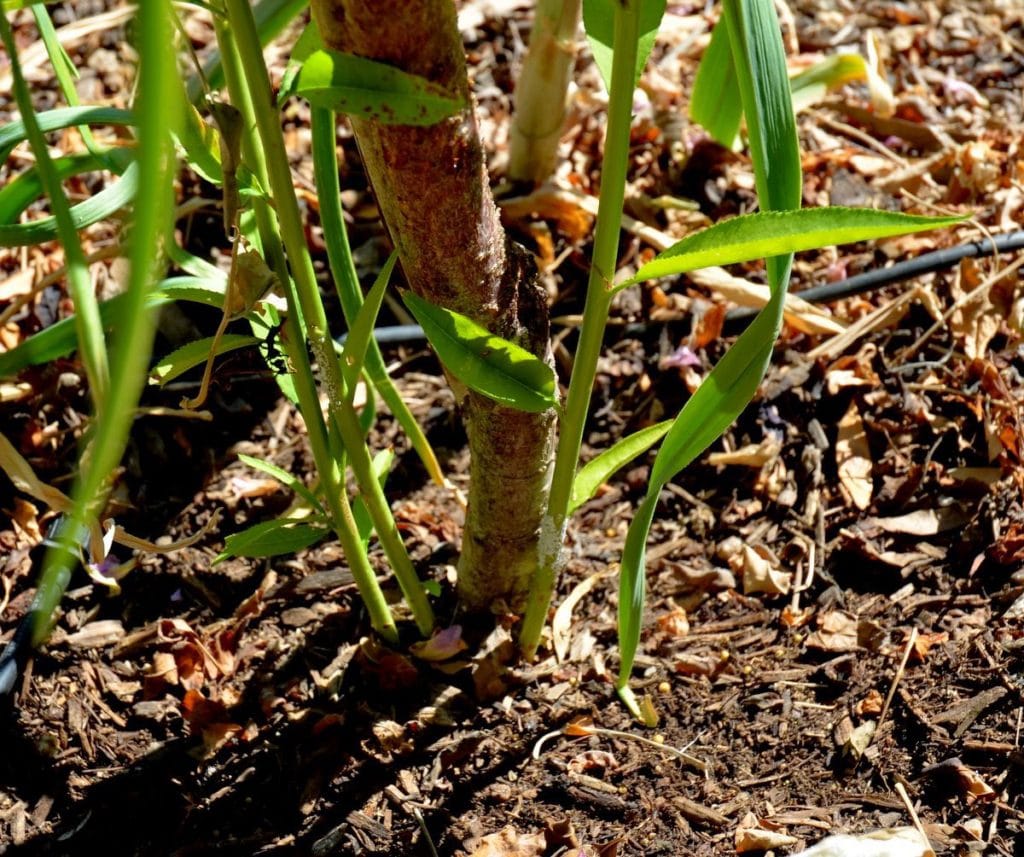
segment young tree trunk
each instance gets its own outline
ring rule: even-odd
[[[390,126],[353,117],[352,124],[368,176],[412,290],[425,299],[464,314],[498,335],[512,339],[550,362],[548,311],[531,256],[506,236],[490,192],[484,153],[470,96],[464,54],[453,0],[312,0],[313,14],[327,47],[385,62],[433,81],[468,104],[460,113],[429,127]],[[540,522],[546,508],[553,448],[553,411],[538,415],[511,410],[453,383],[465,415],[471,454],[471,487],[459,569],[459,597],[471,610],[520,611],[536,562]]]

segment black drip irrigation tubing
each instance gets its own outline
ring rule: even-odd
[[[996,235],[991,238],[968,243],[923,254],[914,258],[901,261],[884,268],[875,269],[834,282],[814,286],[792,294],[810,303],[824,303],[861,294],[879,288],[951,267],[966,258],[981,258],[1024,249],[1024,229]],[[733,309],[726,316],[727,322],[736,322],[752,318],[758,311],[747,308]]]

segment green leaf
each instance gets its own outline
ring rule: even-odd
[[[628,3],[639,6],[639,32],[637,62],[634,85],[638,82],[653,46],[666,6],[666,0],[583,0],[583,17],[584,25],[594,58],[607,88],[611,87],[615,15],[615,6]]]
[[[131,163],[117,182],[109,186],[94,196],[72,207],[71,212],[72,221],[75,229],[81,229],[107,218],[125,207],[134,199],[138,183],[138,169],[136,163]],[[51,240],[59,235],[55,217],[50,216],[22,224],[0,225],[0,247],[28,246]]]
[[[457,113],[465,107],[462,101],[452,97],[441,87],[421,77],[407,73],[386,64],[353,55],[322,49],[310,54],[295,77],[293,87],[287,94],[302,96],[315,106],[344,112],[356,118],[372,119],[383,124],[425,126],[434,124]]]
[[[21,214],[34,202],[43,195],[43,185],[37,168],[32,166],[7,183],[0,192],[0,224],[11,224],[16,222]],[[100,160],[90,153],[78,153],[53,159],[53,166],[61,180],[92,171],[105,169]]]
[[[210,355],[210,349],[214,342],[214,337],[206,337],[189,343],[177,349],[157,362],[150,371],[150,382],[163,386],[191,369],[205,364]],[[233,334],[223,334],[217,344],[215,357],[249,346],[259,344],[260,340],[253,336]]]
[[[701,59],[692,89],[689,108],[690,118],[704,127],[713,139],[721,145],[734,150],[738,148],[739,136],[743,113],[743,107],[729,40],[728,28],[723,15],[713,29],[711,39]]]
[[[659,491],[653,491],[648,494],[638,508],[627,534],[619,579],[618,638],[620,653],[620,669],[617,687],[621,688],[627,686],[641,635],[646,585],[645,563],[646,559],[646,540],[657,506]]]
[[[645,280],[674,275],[701,268],[725,265],[830,246],[888,237],[950,226],[963,221],[965,216],[925,217],[864,208],[824,207],[794,211],[769,211],[740,216],[716,224],[679,241],[643,266],[633,278],[615,286],[614,291]]]
[[[342,369],[348,396],[352,397],[366,358],[367,351],[388,284],[398,258],[397,250],[394,250],[382,267],[356,316],[346,339],[341,358]]]
[[[672,424],[673,420],[667,420],[638,431],[622,439],[583,466],[575,476],[569,508],[570,514],[594,496],[600,486],[609,479],[612,474],[650,448],[668,432]]]
[[[278,101],[279,105],[283,103],[292,92],[296,84],[296,78],[303,64],[313,52],[326,49],[315,21],[311,20],[305,27],[292,48],[280,85]]]
[[[555,406],[557,400],[554,372],[550,366],[520,346],[494,335],[464,315],[434,305],[410,292],[405,292],[403,300],[421,326],[445,367],[466,386],[509,407],[525,411],[539,413]]]
[[[780,328],[792,254],[767,258],[767,268],[771,299],[715,367],[676,418],[654,462],[647,495],[630,526],[623,555],[620,587],[619,628],[621,663],[617,688],[627,688],[640,635],[645,581],[645,545],[661,488],[723,432],[750,402],[767,367]],[[802,184],[798,144],[779,26],[772,0],[723,0],[723,19],[728,29],[732,54],[747,123],[759,203],[765,211],[799,209]]]
[[[113,107],[85,107],[64,107],[36,114],[41,129],[44,133],[80,125],[135,125],[134,113]],[[25,123],[19,119],[7,123],[0,128],[0,162],[5,161],[14,147],[26,139]]]
[[[240,453],[239,460],[253,468],[272,476],[305,500],[312,508],[325,515],[327,514],[320,501],[298,477],[271,463],[264,460]]]
[[[358,495],[352,503],[352,511],[356,526],[357,532],[365,550],[368,546],[369,540],[373,532],[373,525],[371,517],[362,497]],[[372,465],[374,475],[381,487],[383,488],[395,460],[395,453],[391,447],[378,452],[374,457]]]
[[[261,558],[294,553],[312,545],[324,538],[330,531],[323,519],[295,519],[281,518],[257,524],[241,532],[227,537],[224,549],[214,560],[215,564],[231,557]]]

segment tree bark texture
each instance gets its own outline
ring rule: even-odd
[[[490,191],[486,165],[467,77],[465,57],[452,0],[312,0],[313,14],[327,47],[384,62],[437,83],[468,105],[458,114],[428,127],[395,126],[353,117],[351,122],[367,173],[412,291],[430,301],[468,316],[492,332],[516,342],[550,362],[548,310],[531,255],[506,236]],[[536,562],[540,521],[546,509],[553,449],[554,412],[537,415],[511,410],[453,383],[461,402],[469,436],[471,481],[459,568],[459,596],[471,610],[518,611],[522,606]]]

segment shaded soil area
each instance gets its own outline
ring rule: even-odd
[[[386,854],[499,856],[791,854],[829,834],[899,829],[919,820],[936,854],[1024,854],[1021,729],[1024,718],[1024,517],[1021,427],[1024,384],[1019,279],[1006,256],[966,261],[945,271],[817,308],[794,306],[759,396],[719,443],[664,491],[648,550],[648,609],[633,683],[659,716],[655,729],[635,725],[615,696],[617,567],[626,530],[649,480],[649,459],[630,465],[576,514],[549,637],[536,664],[516,661],[514,617],[463,616],[452,592],[462,513],[455,490],[433,486],[387,414],[372,432],[373,447],[398,453],[386,489],[421,576],[435,582],[442,635],[424,647],[405,616],[402,645],[387,649],[371,635],[339,546],[330,542],[276,559],[215,561],[227,535],[286,511],[294,498],[281,484],[238,460],[242,452],[309,479],[313,469],[301,422],[256,354],[238,352],[219,363],[206,422],[151,413],[136,423],[113,511],[138,536],[183,538],[209,528],[199,543],[170,554],[146,554],[115,596],[77,576],[52,637],[35,656],[0,715],[0,852],[7,854]],[[783,27],[795,66],[874,42],[893,90],[891,116],[871,102],[885,94],[858,82],[824,95],[800,116],[807,202],[974,213],[960,230],[804,254],[795,265],[794,291],[1016,227],[1024,203],[1022,10],[1010,3],[866,4],[856,11],[824,0],[793,0]],[[712,21],[701,4],[673,4],[639,91],[622,265],[635,268],[666,240],[755,206],[749,161],[714,144],[685,119],[686,97]],[[734,338],[735,281],[764,282],[762,266],[723,271],[732,293],[698,276],[622,292],[609,330],[584,451],[588,458],[630,432],[674,414]],[[560,370],[571,364],[584,280],[604,114],[596,74],[584,45],[557,183],[501,201],[508,228],[538,255],[552,297]],[[0,426],[45,481],[66,487],[87,405],[78,365],[68,358],[22,374],[18,395],[0,405]],[[460,14],[496,180],[502,173],[512,76],[533,16],[524,3],[463,3]],[[388,346],[388,364],[456,488],[466,488],[465,438],[436,361],[421,341]],[[31,601],[46,516],[5,482],[0,488],[0,642],[9,640]],[[68,44],[91,98],[126,92],[132,75],[124,31],[105,27]],[[343,183],[360,272],[372,278],[387,249],[351,138],[342,129]],[[3,329],[6,348],[69,311],[67,298],[55,284]],[[211,257],[226,247],[213,207],[181,222],[181,238]],[[311,173],[302,105],[285,110],[298,183]],[[215,315],[165,316],[158,347],[216,325]],[[168,389],[147,391],[144,405],[172,407],[198,383],[192,375]],[[120,4],[74,3],[58,24],[108,13]],[[33,249],[29,266],[41,277],[59,265],[59,250]],[[199,12],[186,25],[200,50],[211,38]],[[217,194],[193,177],[183,177],[182,197]],[[2,250],[3,277],[25,269],[24,257]],[[315,206],[310,201],[310,241],[325,265]],[[372,546],[372,561],[397,602],[382,554]],[[116,232],[101,224],[85,234],[98,247]],[[25,47],[36,39],[30,17],[16,18]]]

